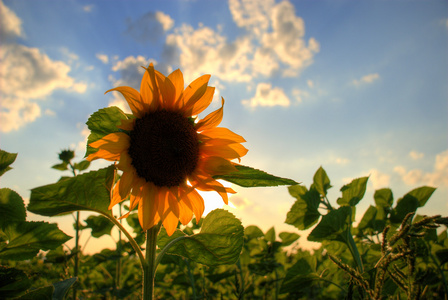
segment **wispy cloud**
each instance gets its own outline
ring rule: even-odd
[[[174,20],[168,15],[162,12],[158,11],[156,12],[149,12],[141,16],[135,20],[128,18],[127,21],[127,28],[125,32],[127,34],[140,43],[154,42],[161,38],[164,34],[174,26]]]
[[[24,32],[22,26],[22,22],[20,18],[11,10],[6,6],[4,5],[3,1],[0,0],[0,38],[4,39],[5,38],[9,38],[24,37]]]
[[[102,63],[107,64],[109,63],[109,59],[108,55],[100,53],[98,53],[97,55],[96,53],[96,58],[100,60]]]
[[[424,153],[422,153],[415,151],[411,151],[409,154],[410,157],[414,160],[418,160],[424,157]]]
[[[367,75],[366,75],[358,79],[355,79],[351,82],[355,85],[358,86],[364,84],[368,84],[372,83],[380,78],[380,75],[377,73],[372,73]]]

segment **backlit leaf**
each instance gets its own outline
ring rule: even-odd
[[[75,277],[65,280],[54,283],[53,284],[54,288],[53,297],[52,299],[55,300],[64,300],[68,290],[69,290],[76,281],[78,279]]]
[[[390,219],[392,223],[401,223],[404,218],[408,213],[416,211],[418,207],[424,206],[432,194],[436,189],[428,186],[422,186],[424,187],[417,188],[409,192],[397,201],[396,207],[392,210],[391,214]]]
[[[106,234],[109,235],[111,234],[111,231],[114,225],[112,222],[111,222],[106,218],[100,215],[96,216],[90,216],[85,220],[84,220],[87,225],[88,226],[81,226],[81,229],[90,228],[91,230],[91,235],[96,238],[98,238]]]
[[[58,170],[63,171],[68,170],[68,164],[65,162],[61,162],[63,163],[53,165],[52,168]]]
[[[9,153],[5,151],[0,149],[0,176],[11,169],[12,169],[10,166],[15,160],[17,156],[17,154],[15,153]]]
[[[391,207],[393,203],[393,196],[392,191],[388,188],[383,188],[385,189],[380,189],[375,191],[374,195],[374,199],[377,206],[386,207]]]
[[[209,213],[204,219],[201,230],[198,234],[192,235],[175,243],[166,253],[182,256],[204,265],[213,266],[228,264],[233,264],[238,260],[243,244],[244,229],[240,220],[235,217],[232,213],[222,209],[216,209]],[[172,236],[168,237],[163,227],[158,237],[158,246],[163,249],[170,241],[180,236],[186,236],[182,231],[176,230]]]
[[[74,164],[74,168],[79,171],[82,171],[87,169],[90,165],[90,161],[84,160],[82,161]]]
[[[312,231],[309,235],[308,238],[309,241],[313,241],[320,242],[326,240],[341,240],[341,234],[346,231],[350,222],[351,208],[347,206],[343,206],[335,210],[331,210],[328,214],[324,215],[319,223]]]
[[[56,248],[67,241],[71,238],[60,230],[57,225],[44,222],[29,222],[24,221],[20,222],[11,222],[2,228],[8,243],[0,249],[0,259],[20,260],[31,259],[41,250],[50,250]]]
[[[116,106],[101,109],[91,115],[86,123],[88,128],[91,132],[89,136],[88,135],[86,156],[97,151],[97,149],[91,147],[88,145],[98,140],[111,133],[117,132],[120,130],[116,127],[121,124],[121,120],[128,119],[127,115]]]
[[[5,224],[12,222],[19,221],[25,221],[26,217],[26,213],[24,203],[22,197],[14,191],[7,188],[2,188],[0,191],[0,228]]]
[[[297,241],[300,237],[301,236],[295,233],[285,232],[281,232],[279,235],[282,241],[282,246],[288,246]]]
[[[30,202],[27,208],[30,212],[46,216],[53,216],[79,210],[92,211],[110,215],[111,213],[108,209],[110,198],[110,190],[113,182],[114,174],[114,166],[106,168],[62,180],[56,183],[47,185],[32,189],[31,192]]]
[[[287,214],[287,219],[286,217],[285,223],[292,225],[301,230],[309,228],[315,224],[318,220],[321,214],[319,213],[318,209],[320,202],[320,195],[313,187],[309,192],[305,186],[297,185],[288,187],[288,189],[290,194],[297,199]]]
[[[241,165],[236,165],[237,172],[227,173],[229,174],[217,175],[213,177],[216,179],[223,179],[237,185],[244,187],[266,187],[270,186],[291,185],[295,185],[298,183],[293,180],[285,178],[278,177],[267,173],[263,171],[249,167]]]
[[[368,177],[364,177],[355,179],[350,183],[341,187],[342,197],[337,200],[338,204],[342,206],[354,206],[358,204],[359,202],[364,196],[368,179]]]
[[[327,192],[328,189],[332,187],[330,184],[330,180],[326,173],[326,172],[321,166],[316,172],[313,178],[313,182],[316,189],[321,195],[326,196]]]

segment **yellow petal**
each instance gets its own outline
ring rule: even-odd
[[[130,138],[127,134],[120,132],[115,132],[117,133],[113,133],[109,134],[98,140],[89,144],[89,146],[107,151],[114,154],[120,153],[129,148]]]
[[[135,168],[132,165],[132,160],[127,151],[123,151],[121,154],[119,161],[118,165],[117,163],[117,168],[122,171],[125,172],[135,172]]]
[[[202,97],[197,101],[194,104],[191,108],[192,109],[188,109],[188,113],[190,116],[199,114],[209,106],[213,99],[213,97],[215,89],[214,87],[208,87],[207,86],[206,91]]]
[[[192,206],[191,208],[193,212],[196,217],[198,223],[203,213],[205,208],[204,203],[204,201],[202,197],[195,189],[191,188],[190,188],[183,197],[187,197],[189,200],[189,202]],[[184,202],[187,203],[189,203],[188,202]]]
[[[176,90],[175,86],[173,84],[170,80],[170,79],[165,77],[161,77],[157,72],[156,75],[156,80],[158,84],[160,93],[162,97],[163,102],[163,106],[164,108],[169,110],[173,108],[175,102]]]
[[[169,236],[171,236],[173,234],[177,227],[179,222],[178,217],[176,217],[174,213],[171,211],[169,211],[169,212],[165,217],[163,221],[162,221],[168,235]]]
[[[134,116],[138,117],[136,118],[141,118],[144,114],[147,109],[148,109],[148,105],[144,103],[139,92],[132,88],[127,86],[120,86],[122,87],[117,87],[109,90],[105,92],[107,93],[111,91],[117,91],[121,93],[127,102]]]
[[[212,139],[216,138],[220,139],[231,140],[237,143],[247,142],[246,141],[242,136],[241,136],[224,127],[217,127],[211,129],[202,131],[199,135],[199,139],[203,141],[204,138],[201,139],[201,137],[205,137],[206,140],[207,139]]]
[[[198,131],[203,131],[208,130],[214,128],[219,125],[222,120],[223,116],[223,112],[224,98],[222,98],[222,107],[219,109],[211,113],[201,120],[196,124],[195,129]]]
[[[182,107],[178,107],[182,110],[187,111],[185,110],[190,110],[197,101],[203,96],[207,89],[207,85],[211,75],[203,75],[192,82],[185,90],[183,94],[183,103]]]
[[[143,230],[145,231],[157,224],[159,222],[159,218],[157,214],[158,208],[158,189],[153,183],[148,183],[143,186],[142,193],[142,198],[139,204],[138,215],[140,224]]]
[[[190,198],[184,197],[179,200],[179,210],[180,212],[179,219],[183,225],[187,225],[191,220],[193,215],[192,206],[189,199]]]
[[[156,82],[155,75],[155,71],[152,62],[147,68],[145,68],[146,72],[144,74],[141,82],[140,91],[142,101],[148,105],[149,111],[154,111],[158,108],[160,103],[159,98],[159,91]]]
[[[184,81],[182,72],[178,69],[174,71],[168,76],[168,77],[174,86],[175,88],[176,93],[175,94],[175,103],[178,101],[183,93],[184,87]]]
[[[111,153],[108,151],[101,149],[100,148],[97,152],[90,154],[86,157],[86,160],[90,161],[101,158],[110,161],[116,161],[120,159],[120,153]]]
[[[201,154],[204,154],[208,156],[217,156],[228,159],[234,159],[239,158],[245,155],[248,151],[245,147],[240,144],[230,144],[228,145],[215,146],[215,145],[210,146],[206,145],[202,145],[200,146],[200,150]]]

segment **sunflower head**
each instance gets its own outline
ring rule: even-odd
[[[240,144],[246,141],[242,137],[223,127],[218,127],[222,119],[224,99],[220,108],[199,120],[196,116],[208,107],[213,98],[214,88],[207,85],[211,75],[204,75],[195,80],[184,89],[184,82],[182,72],[178,69],[166,77],[158,71],[150,64],[143,76],[139,92],[129,86],[118,87],[105,92],[116,91],[121,93],[129,105],[133,116],[122,121],[115,131],[88,145],[99,150],[88,155],[87,160],[102,158],[111,161],[118,161],[117,169],[122,171],[121,177],[113,189],[109,209],[129,197],[131,211],[138,206],[138,217],[143,230],[147,230],[162,221],[169,235],[173,233],[179,222],[186,225],[194,215],[198,221],[204,212],[204,201],[198,191],[214,191],[220,194],[224,202],[228,203],[227,193],[236,193],[230,188],[225,187],[213,177],[236,171],[234,160],[239,159],[247,153],[247,149]]]

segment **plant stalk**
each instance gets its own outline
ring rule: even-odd
[[[155,265],[156,257],[157,237],[161,227],[161,223],[157,224],[159,225],[154,226],[146,231],[146,255],[145,260],[143,266],[143,300],[152,300],[154,296],[154,279],[155,275],[156,263]]]

